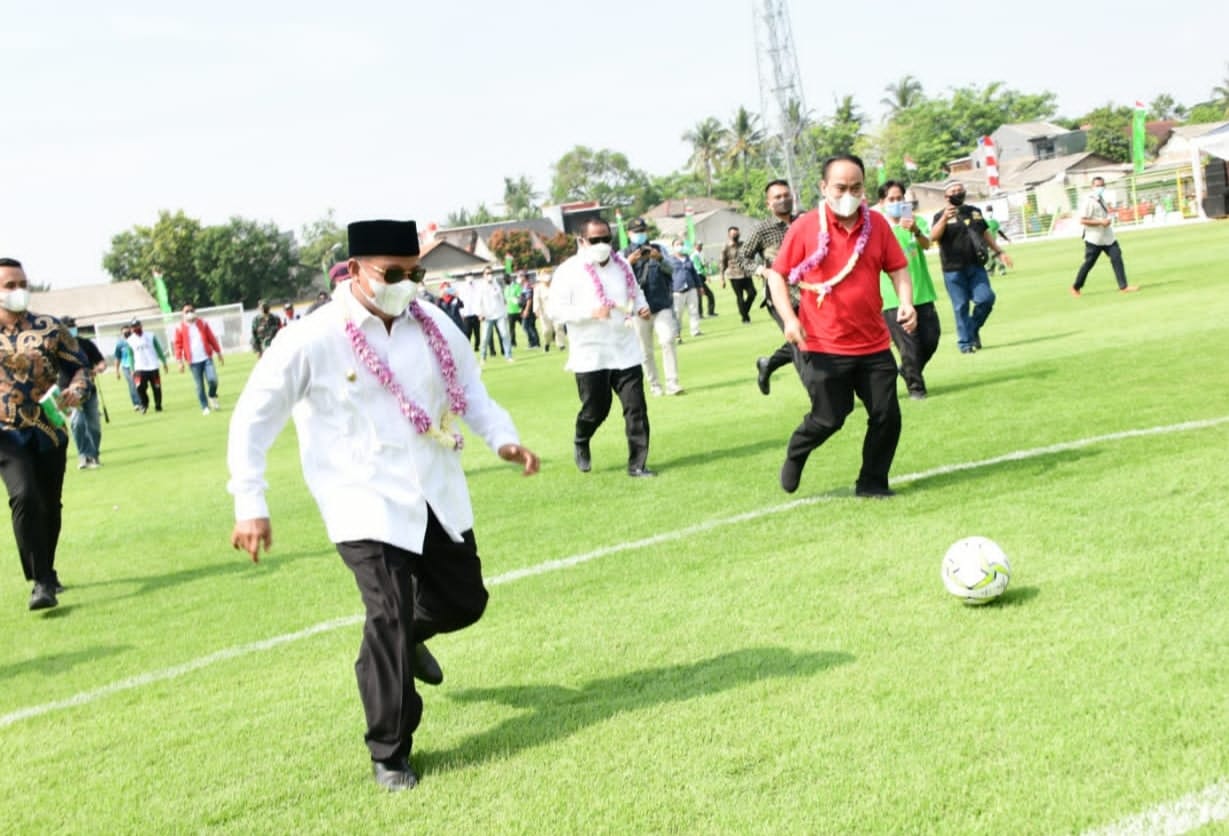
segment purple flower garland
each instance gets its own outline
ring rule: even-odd
[[[457,378],[457,368],[444,336],[434,321],[422,308],[418,301],[413,301],[407,310],[423,329],[427,342],[435,357],[445,381],[449,402],[449,412],[442,418],[440,427],[434,427],[431,417],[420,405],[408,398],[388,365],[369,344],[359,327],[348,317],[345,322],[345,330],[358,358],[396,400],[400,413],[411,422],[419,434],[429,433],[447,447],[459,452],[463,447],[463,436],[449,427],[452,417],[465,415],[467,407],[465,393]]]
[[[822,304],[823,298],[832,292],[833,287],[849,275],[867,245],[870,236],[872,219],[869,207],[864,201],[860,207],[861,213],[862,229],[856,242],[854,252],[846,265],[837,275],[819,284],[802,283],[803,287],[817,293],[817,303]],[[819,216],[819,233],[817,247],[814,252],[790,271],[788,281],[792,285],[799,285],[803,276],[819,267],[828,253],[830,238],[827,226],[827,211],[825,206],[821,205],[818,210]]]
[[[632,313],[635,306],[637,285],[632,267],[620,253],[614,252],[611,257],[623,272],[627,288],[628,300],[628,312]],[[608,297],[595,265],[587,261],[584,264],[584,268],[592,280],[598,301],[604,307],[612,309],[619,307]]]

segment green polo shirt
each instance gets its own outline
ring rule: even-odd
[[[908,266],[913,288],[913,305],[935,302],[937,297],[927,263],[926,252],[919,247],[913,233],[897,224],[892,224],[892,229],[908,261]],[[881,273],[881,292],[884,310],[900,307],[893,283],[887,273]],[[929,228],[923,219],[915,215],[914,220],[919,230],[924,234],[929,234]]]

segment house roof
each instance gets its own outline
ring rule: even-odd
[[[1086,151],[1075,154],[1064,155],[1042,160],[1035,160],[1024,166],[1001,173],[1001,181],[1005,189],[1020,188],[1037,185],[1054,179],[1059,175],[1078,168],[1082,170],[1105,167],[1112,170],[1119,165],[1110,160],[1091,152]]]
[[[154,315],[161,312],[157,302],[140,281],[133,280],[106,284],[100,284],[31,293],[30,309],[56,316],[72,316],[82,327],[108,321],[128,319],[134,316]]]
[[[1173,134],[1188,139],[1193,139],[1229,130],[1229,121],[1221,121],[1208,123],[1196,124],[1179,125],[1173,128]]]
[[[645,217],[655,219],[684,216],[688,208],[697,215],[722,209],[731,209],[736,208],[734,204],[727,201],[706,197],[669,199],[645,212]]]
[[[1068,133],[1070,129],[1057,124],[1044,121],[1034,121],[1009,124],[1002,125],[995,133],[1002,131],[1010,131],[1029,139]]]

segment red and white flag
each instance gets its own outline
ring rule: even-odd
[[[998,192],[1000,184],[994,141],[991,136],[985,136],[980,138],[978,142],[983,148],[984,165],[986,172],[988,188],[991,193]]]
[[[918,167],[917,163],[909,156],[905,154],[903,162],[904,162],[904,167],[906,171],[917,171]]]

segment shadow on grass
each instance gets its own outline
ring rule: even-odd
[[[249,578],[258,578],[269,572],[279,571],[288,564],[306,558],[320,557],[322,552],[302,552],[274,556],[262,555],[259,566],[253,567],[247,555],[236,551],[232,559],[161,574],[131,577],[117,577],[95,582],[73,583],[73,589],[87,589],[136,584],[137,588],[132,591],[108,600],[117,600],[144,595],[203,579],[247,572]],[[61,607],[47,612],[54,613],[66,609]]]
[[[732,447],[708,450],[677,457],[661,460],[651,457],[650,467],[664,469],[700,464],[708,464],[718,461],[725,464],[734,459],[758,455],[766,450],[776,450],[783,456],[789,438],[788,434],[782,435],[777,434],[753,443]]]
[[[462,702],[493,702],[522,709],[527,713],[509,719],[447,751],[422,753],[414,757],[424,770],[437,772],[457,769],[561,739],[617,715],[730,690],[767,678],[808,676],[855,660],[851,654],[838,651],[799,653],[783,648],[749,648],[690,663],[642,670],[590,681],[578,688],[549,685],[531,685],[459,691],[451,697]]]
[[[1042,335],[1040,336],[1003,343],[992,343],[985,346],[982,350],[989,350],[1019,346],[1060,339],[1080,334],[1083,331],[1072,331]]]
[[[1058,369],[1051,367],[1042,368],[1028,367],[997,375],[985,375],[976,377],[964,382],[948,385],[928,386],[929,396],[947,395],[967,390],[1027,379],[1032,380],[1052,377]],[[1010,345],[1018,345],[1022,343],[1011,343]]]
[[[48,655],[0,666],[0,680],[22,675],[34,673],[46,676],[58,674],[68,670],[76,665],[119,654],[132,649],[132,645],[105,645],[90,648]]]
[[[1010,587],[998,598],[986,605],[990,607],[999,607],[1018,606],[1026,604],[1039,596],[1040,592],[1039,588],[1030,586]]]
[[[929,490],[943,489],[968,481],[992,477],[1000,477],[1013,471],[1020,472],[1020,484],[1032,485],[1045,474],[1059,467],[1102,455],[1100,450],[1083,448],[1029,456],[1018,460],[994,461],[957,470],[901,481],[896,487],[902,495]]]

